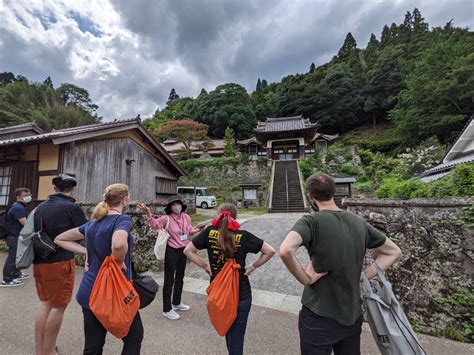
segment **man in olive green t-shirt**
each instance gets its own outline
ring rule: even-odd
[[[319,212],[307,215],[298,220],[280,247],[280,256],[287,267],[297,280],[305,286],[302,298],[303,305],[299,318],[300,346],[302,354],[337,354],[360,354],[360,338],[362,318],[359,284],[366,249],[377,249],[376,263],[384,270],[391,266],[401,255],[400,249],[388,238],[357,215],[340,209],[334,202],[335,184],[331,177],[322,173],[315,173],[307,179],[308,198],[312,206],[317,205]],[[311,261],[305,270],[294,254],[301,245],[307,248]],[[376,274],[373,265],[364,271],[369,278]]]

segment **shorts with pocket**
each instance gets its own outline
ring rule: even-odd
[[[49,303],[52,308],[65,308],[71,301],[74,286],[75,264],[75,259],[70,260],[53,263],[42,263],[33,265],[33,272],[38,296],[41,301]]]

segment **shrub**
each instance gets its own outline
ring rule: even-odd
[[[456,166],[448,175],[440,179],[430,183],[424,183],[420,180],[415,179],[403,180],[398,177],[391,177],[383,180],[383,182],[376,192],[376,196],[380,198],[398,198],[405,199],[421,197],[451,197],[474,196],[474,163]]]
[[[347,176],[355,176],[359,175],[359,169],[356,165],[349,163],[345,164],[343,164],[343,165],[339,167],[337,171],[338,175]]]

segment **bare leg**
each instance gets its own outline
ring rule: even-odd
[[[45,329],[46,323],[51,310],[48,302],[40,302],[39,308],[38,308],[35,321],[35,351],[36,355],[45,355],[43,351],[44,347]]]
[[[44,355],[56,355],[55,346],[56,348],[56,342],[60,329],[63,319],[64,314],[66,307],[62,308],[52,308],[48,316],[45,327],[44,334]]]

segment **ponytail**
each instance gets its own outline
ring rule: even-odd
[[[222,253],[226,259],[233,258],[235,257],[235,247],[234,234],[228,230],[228,217],[223,217],[221,225],[219,232],[219,236],[218,243]]]
[[[103,196],[103,201],[99,202],[96,206],[92,214],[91,219],[95,221],[100,221],[108,215],[110,207],[118,206],[124,198],[129,195],[128,186],[124,184],[117,184],[108,185]]]
[[[99,221],[106,217],[108,215],[109,209],[108,203],[104,201],[100,201],[96,206],[91,216],[91,219],[95,221]]]

